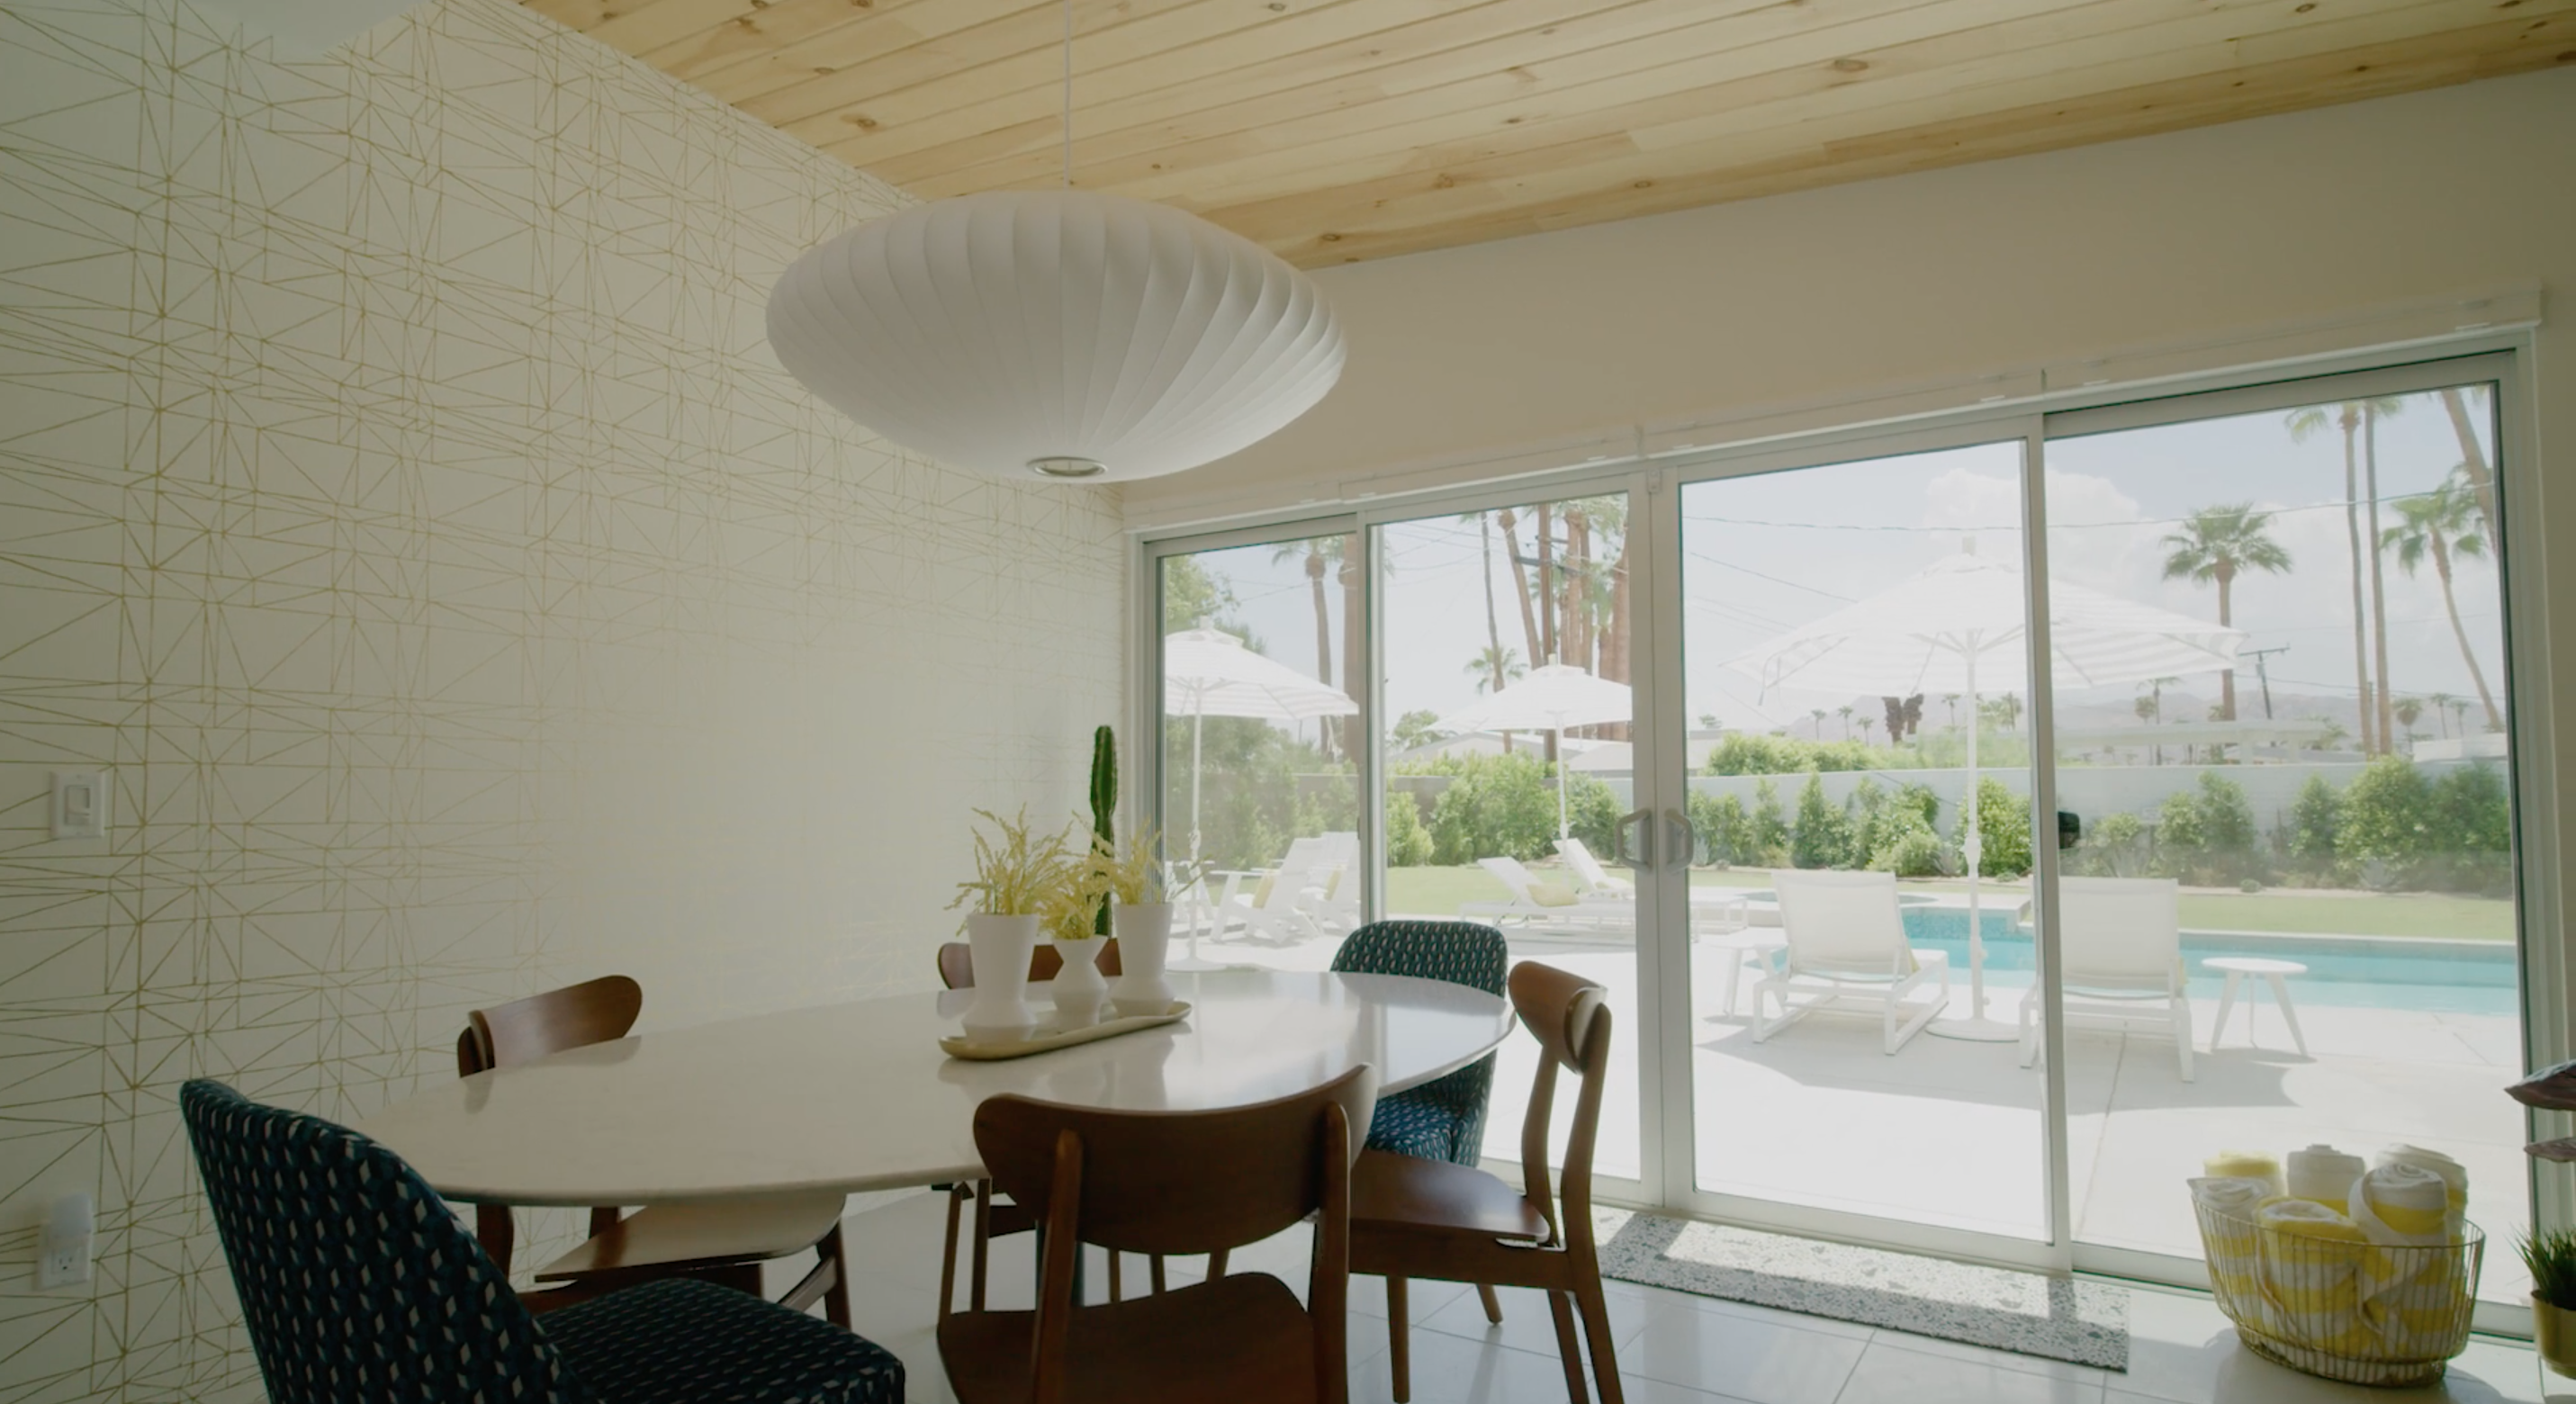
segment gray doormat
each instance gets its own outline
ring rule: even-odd
[[[1600,1211],[1600,1270],[1612,1278],[2050,1359],[2125,1371],[2128,1357],[2128,1291],[2122,1287],[2033,1271],[2002,1268],[1659,1216]]]

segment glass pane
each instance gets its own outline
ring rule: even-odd
[[[1364,690],[1355,684],[1361,644],[1358,536],[1328,535],[1161,558],[1159,587],[1162,606],[1161,819],[1168,854],[1205,871],[1177,904],[1173,969],[1235,965],[1322,971],[1340,942],[1360,921],[1363,885],[1359,846],[1356,747]]]
[[[1399,523],[1381,529],[1386,712],[1386,899],[1390,916],[1481,920],[1504,927],[1513,960],[1538,959],[1597,980],[1606,987],[1616,1030],[1596,1154],[1601,1174],[1640,1177],[1636,931],[1632,883],[1616,862],[1616,819],[1633,808],[1628,669],[1633,598],[1626,555],[1627,497],[1610,493]],[[1500,1053],[1485,1132],[1486,1155],[1515,1162],[1537,1055],[1534,1043],[1515,1038]],[[1558,1096],[1554,1144],[1560,1148],[1573,1097]]]
[[[2021,567],[2022,447],[2004,443],[1690,484],[1682,489],[1690,814],[1700,842],[1692,880],[1693,1095],[1696,1179],[1699,1189],[2027,1238],[2047,1231],[2042,1086],[2018,1058],[2012,1027],[2031,975],[2027,940],[2012,941],[2015,912],[2029,897],[2026,594]],[[1974,826],[1962,815],[1974,780]]]
[[[2050,441],[2048,448],[2052,616],[2068,625],[2118,609],[2152,630],[2148,610],[2232,653],[2155,669],[2055,672],[2059,806],[2083,818],[2061,902],[2076,1236],[2086,1241],[2197,1257],[2200,1247],[2181,1182],[2222,1149],[2279,1154],[2320,1142],[2369,1158],[2395,1142],[2437,1149],[2467,1167],[2471,1216],[2490,1233],[2482,1295],[2518,1301],[2528,1289],[2508,1244],[2525,1227],[2523,1117],[2499,1089],[2523,1070],[2510,854],[2511,801],[2490,386],[2473,386]],[[2185,1069],[2178,1034],[2198,1043]]]

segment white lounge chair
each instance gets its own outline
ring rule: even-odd
[[[1359,898],[1358,845],[1355,831],[1294,839],[1279,865],[1269,870],[1227,870],[1222,890],[1211,905],[1216,937],[1237,931],[1258,941],[1284,946],[1312,939],[1337,939],[1358,925]]]
[[[1589,897],[1566,885],[1541,881],[1516,859],[1502,856],[1478,859],[1479,866],[1500,881],[1510,894],[1510,900],[1462,903],[1459,915],[1505,921],[1515,920],[1558,927],[1634,926],[1634,906],[1628,898]]]
[[[1585,895],[1599,894],[1625,901],[1635,897],[1634,885],[1630,880],[1609,873],[1581,840],[1568,836],[1557,841],[1556,850],[1576,877]]]
[[[1786,949],[1779,966],[1756,984],[1754,1039],[1758,1044],[1815,1010],[1849,1002],[1877,1008],[1883,1020],[1883,1052],[1891,1056],[1948,1006],[1950,973],[1944,953],[1912,949],[1905,937],[1892,873],[1782,870],[1772,873]],[[1937,976],[1938,998],[1911,1004],[1907,998]],[[1765,1009],[1766,997],[1779,1007],[1776,1016]]]
[[[2178,884],[2172,879],[2060,878],[2058,949],[2067,1018],[2104,1018],[2117,1022],[2151,1019],[2168,1026],[2175,1037],[2180,1079],[2193,1082],[2193,1022],[2179,940]],[[2021,1064],[2028,1067],[2038,1058],[2041,985],[2036,981],[2020,1004]]]

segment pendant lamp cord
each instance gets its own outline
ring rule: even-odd
[[[1072,168],[1072,123],[1073,107],[1072,92],[1073,58],[1072,48],[1073,34],[1072,0],[1064,0],[1063,7],[1064,57],[1063,62],[1063,184],[1068,190],[1071,186]]]

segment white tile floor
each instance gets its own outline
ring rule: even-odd
[[[2536,1360],[2526,1347],[2478,1339],[2437,1388],[2394,1392],[2333,1385],[2271,1365],[2246,1353],[2205,1297],[2151,1290],[2133,1293],[2131,1367],[2125,1372],[2102,1371],[1615,1282],[1606,1288],[1626,1395],[1637,1404],[1857,1404],[1998,1401],[2006,1404],[2329,1404],[2333,1401],[2541,1401]],[[1466,1287],[1418,1282],[1412,1290],[1414,1399],[1421,1404],[1548,1404],[1567,1395],[1546,1310],[1534,1294],[1504,1292],[1505,1323],[1490,1327]],[[951,1400],[933,1338],[943,1201],[923,1194],[849,1219],[847,1229],[857,1329],[905,1359],[911,1401],[936,1404]],[[1374,1278],[1353,1280],[1350,1347],[1354,1404],[1382,1404],[1390,1399],[1382,1287]],[[1301,1230],[1236,1254],[1237,1269],[1269,1271],[1303,1291],[1306,1248]],[[1028,1238],[994,1245],[994,1305],[1026,1305],[1029,1279]],[[1173,1265],[1176,1280],[1195,1279],[1196,1262]],[[1129,1260],[1140,1283],[1142,1260]]]

